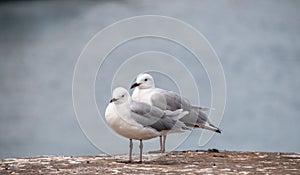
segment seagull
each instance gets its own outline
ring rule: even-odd
[[[111,128],[119,134],[129,139],[130,143],[129,144],[130,149],[129,152],[129,163],[132,162],[132,147],[133,149],[132,139],[140,141],[140,162],[142,162],[142,153],[143,145],[142,140],[152,139],[159,136],[177,132],[182,132],[190,129],[182,122],[178,120],[188,114],[188,112],[181,109],[175,110],[177,111],[161,110],[160,108],[141,102],[133,101],[131,97],[126,89],[122,87],[119,87],[113,90],[112,98],[106,109],[105,113],[105,117],[108,124]]]
[[[189,101],[183,97],[180,96],[174,92],[158,88],[155,87],[154,79],[151,75],[146,73],[142,73],[137,76],[136,81],[131,87],[131,89],[135,88],[132,94],[132,98],[133,100],[142,102],[158,107],[163,110],[169,110],[173,111],[181,109],[190,113],[179,119],[181,121],[187,126],[191,128],[201,128],[213,131],[221,134],[221,130],[210,122],[206,114],[201,112],[210,109],[206,107],[196,106],[191,105]],[[161,152],[165,152],[166,135],[162,135],[160,138],[160,150],[156,151],[152,151],[152,153]]]

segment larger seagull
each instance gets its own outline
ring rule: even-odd
[[[142,153],[143,145],[142,140],[146,140],[163,135],[169,134],[173,132],[181,132],[188,129],[187,128],[184,123],[177,119],[181,118],[189,113],[180,109],[175,111],[161,110],[161,109],[142,102],[136,102],[132,100],[127,90],[121,87],[117,87],[119,88],[114,89],[112,97],[109,104],[106,109],[105,113],[105,117],[109,126],[119,134],[127,138],[129,138],[130,142],[129,158],[129,162],[132,162],[132,139],[140,140],[140,162],[142,162]]]
[[[202,112],[205,108],[199,106],[195,106],[191,105],[189,101],[183,97],[180,96],[174,92],[158,88],[155,87],[154,79],[151,75],[146,73],[142,73],[137,76],[136,81],[130,88],[135,88],[132,95],[132,100],[143,102],[160,108],[164,110],[170,110],[174,111],[180,109],[182,109],[189,112],[189,114],[180,119],[186,126],[191,127],[196,127],[205,129],[213,131],[221,134],[221,130],[210,122],[206,114]],[[153,152],[165,152],[166,135],[163,135],[163,139],[160,135],[160,150]]]

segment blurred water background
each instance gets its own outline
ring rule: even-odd
[[[216,135],[206,146],[199,148],[197,139],[202,130],[193,133],[178,149],[203,149],[214,148],[230,150],[255,151],[279,151],[300,152],[300,115],[300,47],[300,1],[293,0],[253,1],[224,0],[217,3],[212,1],[164,1],[157,3],[145,0],[137,1],[81,1],[0,1],[0,158],[49,154],[60,155],[92,155],[102,153],[92,145],[82,132],[77,122],[72,103],[72,80],[74,68],[79,55],[86,44],[96,33],[105,27],[119,20],[132,16],[149,14],[171,16],[189,23],[202,33],[209,41],[218,55],[223,66],[227,81],[227,104],[223,119],[220,126],[223,130],[222,135]],[[199,92],[202,105],[210,105],[210,88],[205,71],[197,66],[189,59],[190,55],[176,44],[153,38],[144,41],[137,40],[127,44],[111,55],[103,70],[112,69],[111,65],[118,61],[143,51],[154,50],[170,53],[181,58],[187,67],[196,73],[197,82],[201,88]],[[110,97],[108,83],[111,77],[99,76],[96,83],[96,93],[100,112],[104,114],[105,107]],[[165,83],[160,75],[154,74],[160,87],[170,88],[176,91],[172,82]],[[110,139],[102,141],[118,149],[118,143],[110,143]]]

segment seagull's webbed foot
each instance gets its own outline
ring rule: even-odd
[[[115,162],[128,164],[135,163],[131,160],[118,160]]]
[[[147,153],[151,154],[164,153],[166,151],[162,150],[153,150],[155,151],[150,151]]]

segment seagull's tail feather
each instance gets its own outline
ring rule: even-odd
[[[220,133],[220,135],[222,131],[220,131],[222,130],[212,124],[197,124],[193,127],[205,129],[216,132],[216,133]]]
[[[191,111],[183,111],[183,109],[179,109],[175,111],[170,111],[166,110],[165,113],[170,115],[167,116],[170,117],[175,120],[178,120],[176,124],[178,123],[178,126],[180,123],[180,127],[175,126],[177,127],[175,128],[180,128],[186,130],[194,127],[206,129],[212,131],[219,133],[221,133],[221,130],[217,127],[210,123],[210,122],[206,114],[198,110],[200,109],[196,107],[195,108],[193,107]]]
[[[215,108],[208,107],[202,106],[192,106],[192,108],[197,109],[201,111],[204,111],[215,110]]]

